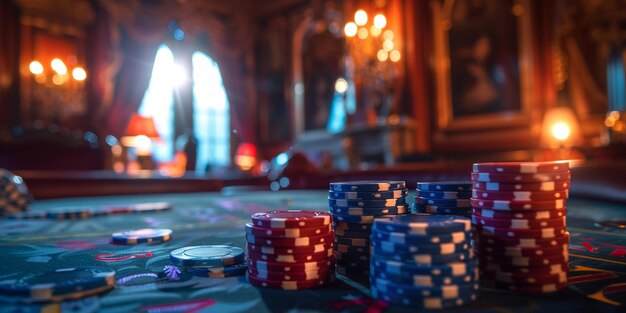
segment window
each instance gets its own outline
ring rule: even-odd
[[[229,102],[224,87],[218,64],[207,55],[200,52],[194,52],[192,56],[193,100],[193,110],[194,134],[197,140],[196,173],[203,174],[207,169],[230,165],[230,113]],[[157,53],[150,83],[139,108],[139,114],[146,116],[152,116],[155,120],[156,125],[163,142],[155,146],[154,157],[159,162],[171,161],[174,153],[174,100],[175,82],[186,81],[182,78],[172,79],[174,73],[175,78],[181,70],[175,65],[173,52],[165,45],[161,45]]]

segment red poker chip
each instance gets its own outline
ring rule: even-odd
[[[321,261],[329,258],[334,255],[333,248],[327,250],[320,253],[302,254],[264,254],[257,252],[248,250],[248,258],[269,262],[292,263],[297,263],[317,261]]]
[[[504,245],[514,247],[532,248],[553,247],[569,243],[570,235],[567,231],[563,235],[553,238],[515,238],[482,234],[473,234],[473,239],[478,245],[495,246],[500,246]]]
[[[502,228],[487,226],[473,224],[476,232],[479,236],[484,234],[485,235],[498,236],[514,238],[555,238],[561,236],[565,233],[566,229],[565,227],[544,228],[540,229],[522,229]]]
[[[329,233],[331,230],[331,225],[325,225],[316,227],[304,228],[271,228],[255,227],[250,223],[246,223],[245,227],[246,229],[246,233],[256,236],[268,238],[295,238],[317,236]]]
[[[569,198],[569,190],[559,191],[482,191],[474,189],[472,191],[472,198],[477,199],[495,200],[518,201],[543,201],[550,200],[565,199]]]
[[[524,173],[520,174],[510,173],[500,173],[478,172],[471,172],[471,179],[474,183],[475,181],[484,182],[499,182],[504,183],[527,182],[536,182],[553,181],[570,180],[571,178],[570,172],[550,173]]]
[[[295,272],[318,271],[329,268],[334,266],[336,259],[334,257],[323,260],[309,262],[297,263],[271,262],[267,262],[260,260],[248,259],[248,265],[253,268],[259,271],[268,272],[277,272],[290,273]]]
[[[488,226],[501,228],[520,229],[530,229],[549,228],[553,228],[566,227],[566,218],[564,217],[559,218],[555,219],[542,219],[538,220],[522,219],[502,219],[490,218],[472,215],[472,223],[476,225]]]
[[[472,187],[474,190],[489,191],[548,191],[567,190],[570,185],[570,180],[563,180],[561,181],[530,182],[509,183],[493,182],[484,182],[476,181],[472,183]]]
[[[537,267],[519,266],[507,264],[489,263],[479,263],[479,271],[488,271],[505,272],[513,274],[522,275],[554,275],[562,273],[569,273],[569,263],[560,263]]]
[[[531,211],[554,210],[564,210],[566,207],[566,200],[563,199],[540,201],[496,200],[492,200],[471,198],[470,203],[473,208],[489,209],[496,211]]]
[[[334,247],[334,242],[327,242],[329,243],[298,247],[288,247],[268,246],[248,244],[247,247],[248,251],[253,251],[259,253],[272,255],[281,254],[305,254],[318,253],[326,251]]]
[[[256,236],[250,234],[246,234],[246,239],[249,244],[258,245],[274,246],[287,247],[301,247],[319,244],[327,244],[333,241],[334,233],[335,232],[331,231],[327,234],[317,236],[294,238],[271,238]]]
[[[286,281],[263,279],[255,276],[248,273],[248,280],[250,284],[260,287],[288,290],[295,290],[308,289],[320,287],[329,284],[335,280],[335,276],[334,272],[330,272],[332,273],[321,279],[300,281]]]
[[[483,209],[474,207],[472,210],[473,215],[487,218],[508,219],[524,219],[531,220],[552,219],[564,217],[566,212],[565,208],[557,210],[529,211],[522,212],[518,211],[499,211],[487,209]]]
[[[479,262],[494,262],[499,264],[508,265],[518,266],[533,267],[539,267],[552,265],[557,264],[561,264],[569,262],[569,255],[549,256],[533,256],[529,257],[523,256],[524,257],[516,256],[499,256],[486,253],[479,251],[475,251]]]
[[[286,273],[282,272],[274,272],[270,271],[268,272],[260,271],[254,268],[248,268],[248,274],[260,279],[276,281],[304,281],[325,279],[327,276],[331,275],[335,268],[329,268],[321,269],[318,271],[307,271]]]
[[[252,221],[254,226],[268,228],[304,228],[319,227],[329,225],[332,219],[330,214],[327,212],[312,211],[296,210],[283,210],[279,211],[274,211],[262,213],[256,213],[251,216]]]
[[[473,246],[476,250],[483,251],[486,253],[497,255],[512,256],[543,256],[541,255],[550,256],[566,254],[568,253],[569,244],[564,244],[555,246],[547,247],[532,248],[520,247],[515,247],[503,245],[497,245],[493,246],[485,245],[481,245],[476,242],[474,242]]]
[[[523,285],[492,281],[485,279],[481,281],[481,286],[483,287],[504,290],[510,291],[518,293],[526,293],[539,294],[555,292],[566,288],[568,283],[546,284],[529,285],[525,284]]]
[[[547,162],[496,162],[474,163],[473,166],[473,171],[476,172],[505,173],[512,173],[516,174],[529,173],[557,173],[566,172],[570,170],[569,162],[565,161],[549,161]]]
[[[521,285],[530,285],[554,283],[566,283],[568,278],[568,272],[563,272],[555,274],[545,274],[523,273],[513,273],[502,271],[481,270],[480,275],[481,279],[485,279],[491,281],[503,282]]]

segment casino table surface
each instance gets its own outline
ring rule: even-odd
[[[204,244],[221,244],[245,247],[245,225],[252,213],[280,209],[326,210],[327,190],[300,190],[275,192],[255,191],[145,195],[73,198],[35,201],[31,210],[44,210],[57,207],[111,205],[165,201],[172,204],[173,210],[162,212],[111,215],[78,220],[0,220],[0,280],[16,278],[31,272],[90,265],[112,268],[116,271],[116,287],[107,293],[78,300],[44,304],[16,304],[5,298],[0,304],[0,312],[140,312],[408,312],[410,308],[389,305],[370,299],[367,285],[339,276],[333,284],[316,289],[289,291],[258,288],[247,283],[245,276],[225,278],[205,278],[176,273],[171,267],[169,252],[179,247]],[[481,288],[477,302],[449,310],[459,312],[626,312],[626,230],[607,226],[600,222],[626,220],[626,209],[624,205],[580,199],[569,199],[567,221],[570,238],[571,271],[568,288],[553,294],[532,296]],[[161,243],[130,245],[115,245],[110,243],[111,233],[148,227],[173,229],[172,240]]]

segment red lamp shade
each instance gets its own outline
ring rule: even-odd
[[[129,122],[128,127],[126,131],[125,136],[138,136],[143,135],[153,139],[160,138],[153,119],[152,117],[148,117],[142,116],[138,114],[134,114]]]
[[[253,144],[247,143],[241,143],[237,149],[235,156],[235,164],[240,168],[245,171],[252,169],[256,165],[257,149]]]

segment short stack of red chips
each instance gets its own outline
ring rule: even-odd
[[[569,234],[566,229],[566,204],[570,182],[569,162],[521,162],[477,163],[473,165],[472,180],[472,220],[474,227],[474,248],[478,255],[481,283],[483,287],[493,288],[524,293],[545,293],[557,291],[566,287],[569,268],[569,257],[568,250]]]
[[[329,213],[324,212],[292,210],[252,214],[252,223],[246,224],[246,234],[248,257],[248,280],[253,285],[261,287],[290,290],[315,288],[326,284],[335,280],[335,259],[333,251],[333,244],[334,234],[331,228],[331,217]]]

